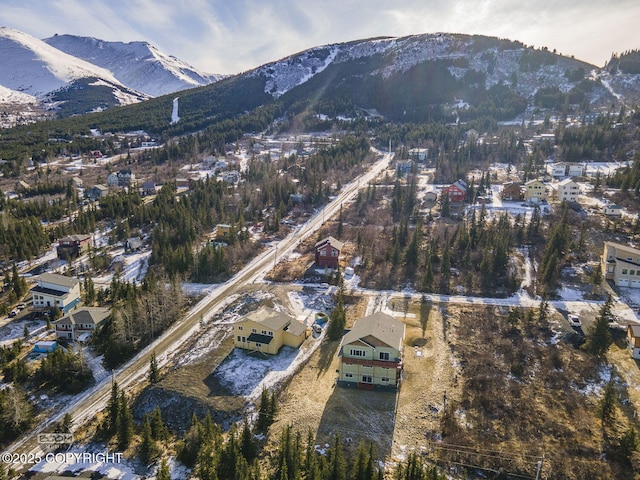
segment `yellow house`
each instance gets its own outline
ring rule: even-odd
[[[533,203],[539,203],[543,200],[547,200],[546,188],[545,184],[539,180],[534,180],[527,181],[524,185],[524,198],[526,202]]]
[[[367,390],[380,389],[394,390],[398,388],[401,380],[402,362],[402,347],[405,331],[405,324],[390,315],[381,312],[377,312],[355,322],[352,328],[343,338],[339,352],[340,362],[338,385],[346,387],[354,387]]]
[[[262,307],[257,310],[249,313],[240,321],[234,325],[234,337],[235,347],[276,355],[283,345],[298,348],[307,336],[307,329],[305,325],[283,313],[266,307]]]
[[[601,259],[601,265],[603,274],[607,280],[612,280],[616,286],[638,288],[640,288],[640,250],[626,245],[619,244],[614,242],[606,241],[604,244],[604,250]]]
[[[216,239],[221,240],[226,240],[230,238],[232,233],[232,225],[226,224],[218,224],[216,228]]]

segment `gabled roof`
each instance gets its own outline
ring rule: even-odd
[[[92,324],[97,325],[103,321],[108,317],[110,312],[108,308],[94,307],[85,307],[74,311],[52,323],[58,325]]]
[[[467,188],[467,184],[464,180],[460,179],[458,180],[451,185],[456,188],[463,192],[466,192]]]
[[[72,288],[80,283],[78,279],[62,275],[51,273],[44,273],[40,275],[39,280],[42,282],[51,283],[65,287]]]
[[[573,184],[578,185],[570,178],[568,178],[563,180],[558,183],[558,186],[565,186],[571,184]]]
[[[347,345],[356,342],[363,342],[374,347],[381,346],[387,346],[401,351],[405,330],[405,325],[394,317],[382,312],[377,312],[355,322],[352,328],[343,338],[342,345]]]
[[[85,241],[91,238],[91,235],[87,234],[73,234],[75,235],[70,235],[63,238],[59,239],[59,242],[80,242]]]
[[[260,307],[259,309],[246,314],[245,319],[262,325],[273,330],[283,330],[292,320],[292,318],[285,314],[270,308],[264,307]]]
[[[342,250],[343,246],[344,248],[344,243],[338,240],[331,236],[329,236],[319,241],[315,244],[314,248],[317,249],[326,245],[330,245],[338,250]]]
[[[523,185],[527,186],[535,184],[540,184],[544,185],[545,184],[541,181],[537,179],[533,179],[528,181]]]

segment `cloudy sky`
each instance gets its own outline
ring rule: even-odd
[[[640,48],[640,2],[634,0],[177,0],[0,0],[0,26],[16,28],[39,38],[46,38],[56,33],[90,36],[110,41],[147,41],[166,53],[173,55],[208,73],[237,73],[315,46],[378,36],[402,36],[411,34],[439,32],[481,34],[517,40],[531,46],[544,47],[601,66],[610,58],[611,53]]]

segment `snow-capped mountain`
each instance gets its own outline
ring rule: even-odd
[[[114,85],[123,86],[109,71],[65,53],[28,34],[17,30],[4,27],[0,27],[0,62],[3,66],[0,70],[0,85],[10,89],[40,97],[44,96],[81,78],[99,78]]]
[[[176,58],[165,54],[147,42],[109,42],[94,38],[69,35],[55,35],[43,40],[48,44],[70,55],[84,60],[107,70],[122,83],[135,90],[155,97],[190,88],[206,85],[219,80],[223,76],[204,73]]]

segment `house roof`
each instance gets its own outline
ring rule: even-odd
[[[108,308],[94,307],[85,307],[74,311],[54,322],[53,323],[57,325],[93,324],[97,325],[106,319],[109,315],[110,311]]]
[[[302,335],[305,331],[307,327],[306,326],[305,324],[299,321],[295,320],[296,321],[291,321],[291,323],[284,329],[289,333],[297,337]]]
[[[355,322],[352,329],[343,337],[342,344],[345,345],[361,341],[373,346],[387,346],[401,351],[405,330],[405,326],[402,322],[391,316],[382,312],[377,312]]]
[[[51,273],[44,273],[40,275],[39,280],[42,282],[51,283],[65,287],[72,288],[80,283],[78,279],[62,275]]]
[[[262,325],[273,330],[282,330],[293,320],[287,315],[270,308],[264,307],[260,307],[259,309],[246,314],[245,319]]]
[[[87,234],[83,234],[79,235],[77,234],[73,234],[75,235],[70,235],[59,239],[59,242],[73,242],[75,241],[80,242],[85,241],[91,238],[91,235]]]
[[[107,191],[108,189],[108,187],[101,184],[97,184],[92,187],[92,189],[98,189],[96,190]]]
[[[537,179],[533,179],[528,181],[523,185],[527,186],[536,184],[540,184],[544,185],[545,184],[541,181]]]
[[[328,244],[329,245],[337,249],[338,250],[342,250],[343,246],[344,248],[344,243],[338,240],[331,236],[329,236],[319,241],[315,244],[314,248],[317,249],[324,246]]]
[[[565,186],[570,184],[574,184],[577,185],[572,179],[568,178],[559,182],[558,184],[559,188],[561,186]]]
[[[133,249],[137,249],[141,248],[144,244],[142,240],[140,238],[136,237],[131,237],[126,240],[128,247],[129,248]]]

